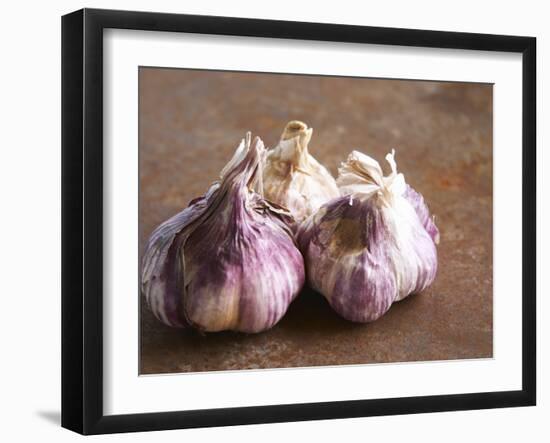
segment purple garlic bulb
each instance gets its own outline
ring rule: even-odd
[[[204,331],[232,330],[253,333],[269,329],[279,321],[304,284],[305,276],[303,259],[294,241],[291,229],[292,217],[287,210],[263,199],[262,172],[266,151],[261,140],[256,137],[252,143],[249,132],[237,149],[233,157],[221,172],[221,180],[213,184],[205,195],[192,201],[188,207],[160,225],[150,236],[143,258],[141,276],[141,289],[154,315],[165,324],[176,327],[192,326]]]
[[[325,296],[329,303],[342,317],[354,322],[369,322],[377,319],[387,312],[393,302],[401,300],[410,294],[420,292],[429,286],[435,278],[437,269],[437,253],[435,245],[439,238],[439,233],[422,197],[406,183],[402,174],[397,172],[393,152],[385,157],[392,169],[391,175],[384,176],[380,165],[374,159],[354,150],[340,167],[337,182],[342,196],[327,203],[302,223],[298,231],[298,242],[305,259],[308,281],[311,286]]]

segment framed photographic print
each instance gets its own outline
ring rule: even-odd
[[[62,169],[63,175],[62,426],[84,434],[92,434],[535,405],[536,397],[536,273],[535,38],[236,18],[84,9],[62,17]]]

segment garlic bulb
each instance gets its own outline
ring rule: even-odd
[[[291,217],[287,210],[262,199],[262,169],[266,153],[262,141],[257,137],[252,144],[249,132],[221,173],[221,181],[214,183],[203,197],[193,200],[188,207],[159,226],[151,235],[143,258],[141,280],[142,290],[154,315],[168,325],[178,327],[192,326],[205,331],[233,330],[247,332],[257,332],[268,329],[278,322],[303,285],[305,277],[303,259],[294,242],[290,228]]]
[[[312,129],[300,121],[291,121],[286,125],[278,145],[268,153],[266,165],[264,172],[264,189],[266,198],[290,210],[296,221],[300,222],[314,212],[327,201],[340,195],[334,179],[324,166],[308,153],[308,147],[312,134]]]
[[[358,322],[369,322],[377,319],[387,311],[393,302],[403,299],[409,294],[422,291],[434,281],[437,268],[437,253],[434,240],[438,238],[438,231],[420,195],[406,184],[403,175],[397,172],[393,152],[385,156],[393,171],[385,178],[377,161],[355,150],[342,165],[337,180],[342,196],[323,205],[318,212],[303,222],[298,231],[298,242],[305,259],[308,281],[312,287],[324,295],[335,310],[346,319]]]

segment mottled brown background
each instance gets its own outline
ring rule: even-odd
[[[269,331],[256,335],[227,332],[207,334],[167,327],[155,319],[143,301],[140,320],[141,370],[142,374],[350,364],[480,358],[492,355],[492,85],[347,78],[142,68],[139,73],[140,125],[140,253],[148,236],[157,225],[183,208],[193,198],[203,194],[228,160],[247,130],[261,137],[268,146],[274,147],[286,122],[292,119],[301,119],[315,129],[309,151],[336,175],[338,165],[352,149],[359,149],[384,163],[384,154],[396,147],[398,168],[412,186],[424,195],[441,231],[438,276],[429,289],[393,305],[389,312],[376,322],[363,325],[350,323],[333,312],[322,296],[312,291],[303,291],[291,305],[283,320]]]

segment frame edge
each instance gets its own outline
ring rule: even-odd
[[[84,123],[83,106],[84,55],[83,50],[84,12],[80,10],[62,17],[61,47],[62,59],[61,99],[62,103],[62,126],[61,131],[62,147],[62,303],[62,334],[61,347],[62,353],[61,386],[61,426],[79,433],[84,431],[83,415],[84,409],[83,386],[84,379],[83,350],[83,324],[84,320],[83,301],[83,205],[82,197],[83,187],[83,127]]]
[[[522,387],[528,399],[528,405],[536,406],[537,365],[536,324],[537,282],[536,278],[537,244],[537,233],[536,182],[537,178],[536,161],[537,154],[536,143],[536,37],[526,38],[525,46],[522,55],[522,109],[522,198],[523,250],[522,283]]]

